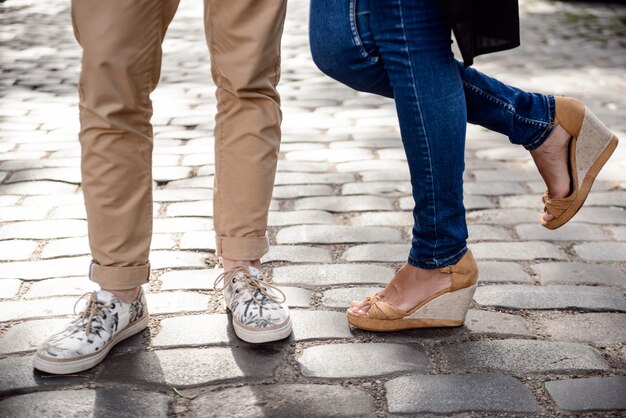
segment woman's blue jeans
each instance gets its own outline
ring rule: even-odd
[[[395,99],[402,139],[410,170],[413,197],[415,201],[413,236],[408,263],[417,267],[429,269],[455,264],[467,251],[467,230],[463,200],[463,177],[466,122],[474,123],[507,135],[511,142],[532,150],[542,144],[554,126],[554,97],[522,91],[504,84],[456,61],[451,50],[451,32],[437,0],[311,0],[310,27],[310,45],[315,63],[327,75],[359,91],[370,92]]]

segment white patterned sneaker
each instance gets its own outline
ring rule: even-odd
[[[84,294],[77,302],[88,296],[87,303],[84,310],[69,325],[66,329],[52,336],[44,342],[35,355],[33,364],[35,368],[45,372],[56,374],[66,374],[80,372],[95,366],[102,361],[114,345],[127,338],[138,333],[147,327],[149,318],[145,297],[141,288],[138,297],[131,303],[126,303],[118,298],[112,293],[102,290]]]
[[[280,340],[288,337],[292,331],[291,321],[284,293],[269,281],[263,278],[260,271],[253,267],[241,266],[217,276],[214,286],[217,291],[224,291],[224,299],[226,307],[231,311],[233,325],[236,335],[241,339],[250,343],[262,343]],[[217,287],[222,281],[222,287]]]

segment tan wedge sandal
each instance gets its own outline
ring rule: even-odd
[[[452,284],[449,288],[438,293],[421,302],[408,312],[397,308],[380,300],[379,295],[374,295],[366,299],[369,309],[366,315],[361,315],[348,310],[347,315],[350,325],[362,329],[373,331],[393,331],[418,328],[443,327],[453,327],[462,325],[475,291],[478,277],[478,269],[472,253],[468,250],[464,257],[455,264],[439,270],[444,273],[452,274]]]
[[[541,224],[548,229],[556,229],[568,222],[580,209],[587,197],[597,175],[617,147],[618,139],[596,116],[577,99],[566,97],[555,97],[556,107],[555,125],[561,125],[572,137],[569,148],[569,158],[570,176],[572,180],[572,193],[564,198],[550,198],[547,190],[542,199],[545,206],[544,211],[555,217],[549,221],[541,220]]]

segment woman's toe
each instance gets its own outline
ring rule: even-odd
[[[543,215],[543,219],[545,222],[549,222],[556,218],[551,214],[547,212]]]

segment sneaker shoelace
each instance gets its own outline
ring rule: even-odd
[[[84,325],[83,319],[87,318],[85,329],[85,335],[88,336],[91,329],[92,320],[96,319],[100,323],[107,316],[103,309],[110,309],[114,307],[114,304],[110,302],[104,302],[97,299],[97,295],[95,291],[91,292],[88,292],[82,295],[76,302],[73,309],[75,314],[77,314],[76,307],[80,301],[87,297],[88,297],[86,306],[75,321],[77,327]]]
[[[286,302],[286,296],[279,288],[272,284],[270,280],[265,280],[251,274],[248,268],[244,266],[239,266],[232,270],[220,274],[216,279],[214,283],[214,289],[217,291],[221,291],[232,284],[238,281],[241,281],[246,289],[253,295],[252,299],[256,304],[260,306],[262,302],[262,297],[260,302],[255,296],[254,298],[255,290],[258,290],[261,295],[273,302],[279,304]],[[268,291],[270,289],[274,290],[281,295],[281,300]],[[221,281],[222,287],[218,287]],[[237,274],[241,272],[241,276]]]

